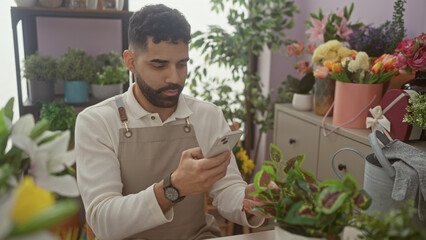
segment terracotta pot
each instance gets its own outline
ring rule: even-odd
[[[382,94],[383,84],[367,84],[347,83],[339,81],[336,82],[335,97],[335,103],[333,117],[333,124],[339,126],[345,124],[341,127],[354,128],[366,128],[366,117],[367,117],[369,108],[379,105]]]

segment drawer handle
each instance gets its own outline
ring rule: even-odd
[[[340,164],[339,163],[338,168],[340,171],[345,170],[347,169],[345,168],[347,168],[345,164]]]
[[[289,144],[293,144],[296,143],[296,140],[291,138],[289,140]]]

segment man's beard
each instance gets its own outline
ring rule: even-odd
[[[153,105],[160,108],[171,108],[177,105],[181,91],[183,90],[183,86],[176,84],[170,84],[166,86],[156,89],[153,88],[146,83],[141,76],[137,70],[136,73],[136,81],[139,88],[145,98]],[[162,92],[168,90],[174,90],[177,89],[179,93],[174,96],[167,96],[161,95]]]

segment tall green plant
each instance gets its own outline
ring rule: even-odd
[[[406,2],[406,0],[396,0],[394,4],[394,9],[392,17],[391,26],[392,31],[391,34],[391,44],[389,44],[389,47],[386,52],[392,54],[393,54],[398,45],[403,39],[405,35],[404,16],[404,14],[405,10],[404,5]]]
[[[232,30],[228,31],[219,26],[210,26],[206,32],[197,31],[193,36],[191,47],[200,50],[207,65],[223,67],[231,72],[230,77],[218,77],[200,65],[196,66],[194,71],[189,74],[190,84],[189,88],[194,96],[199,96],[214,103],[222,108],[225,117],[229,122],[238,121],[243,122],[246,133],[245,149],[251,150],[252,122],[260,127],[258,142],[263,134],[273,127],[273,104],[271,98],[271,92],[265,95],[265,91],[255,70],[255,59],[265,48],[277,51],[281,46],[290,42],[286,37],[284,30],[293,28],[294,23],[293,14],[299,11],[293,1],[279,0],[258,0],[254,1],[234,0],[211,0],[212,10],[218,12],[225,12],[225,2],[232,2],[232,6],[227,12],[227,18]],[[242,87],[234,87],[237,83]]]

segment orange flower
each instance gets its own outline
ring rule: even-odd
[[[324,67],[327,67],[330,72],[332,69],[333,62],[329,60],[326,60],[324,63]]]
[[[327,67],[319,66],[314,72],[314,76],[319,79],[325,79],[328,75],[329,71]]]
[[[371,69],[372,72],[376,74],[379,74],[381,71],[383,64],[380,60],[379,62],[378,62],[375,64],[374,65]]]
[[[391,71],[395,70],[391,68],[396,68],[393,66],[393,62],[394,63],[396,58],[395,57],[391,57],[389,58],[384,62],[383,66],[386,70],[387,72]]]
[[[355,59],[357,54],[357,51],[355,50],[350,50],[350,55],[349,56],[353,59]]]
[[[342,65],[340,63],[336,62],[332,64],[332,71],[337,74],[339,74],[342,70]]]

